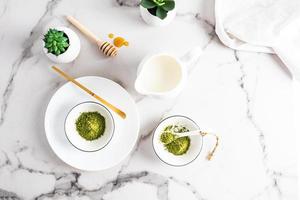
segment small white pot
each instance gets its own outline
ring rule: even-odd
[[[171,21],[175,18],[176,14],[176,5],[175,7],[171,12],[170,10],[167,14],[167,17],[164,19],[163,20],[158,17],[157,17],[153,15],[145,8],[141,6],[140,7],[140,12],[143,19],[147,24],[154,26],[165,26],[171,23]]]
[[[69,40],[69,46],[66,51],[58,56],[55,55],[51,53],[48,53],[48,51],[45,47],[44,48],[45,44],[43,40],[43,49],[47,57],[52,61],[56,63],[69,63],[75,60],[78,55],[79,55],[80,49],[80,42],[79,38],[75,32],[69,28],[65,27],[55,27],[56,30],[62,31],[66,34]]]

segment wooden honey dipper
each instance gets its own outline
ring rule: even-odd
[[[72,16],[68,16],[66,17],[69,22],[77,28],[85,35],[91,40],[97,44],[99,48],[106,56],[110,56],[113,57],[117,55],[117,48],[112,44],[106,41],[103,41],[100,39],[94,34],[90,31],[77,20],[73,17]]]

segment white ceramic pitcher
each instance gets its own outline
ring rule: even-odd
[[[188,75],[188,66],[196,60],[197,60],[202,53],[202,47],[197,47],[186,53],[182,58],[178,58],[171,54],[163,52],[149,55],[144,58],[139,65],[137,72],[137,78],[135,82],[135,89],[140,93],[144,95],[149,95],[157,97],[176,97],[180,93],[184,86],[186,82]]]

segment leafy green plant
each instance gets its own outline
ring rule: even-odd
[[[44,36],[44,37],[43,41],[45,42],[45,46],[44,46],[48,51],[48,53],[51,53],[57,56],[58,56],[63,53],[68,49],[69,45],[69,40],[66,34],[62,31],[61,31],[54,29],[49,29],[47,33]]]
[[[175,8],[175,4],[174,0],[142,0],[141,2],[141,6],[145,8],[153,15],[158,17],[163,20],[164,19],[167,17],[167,13]]]

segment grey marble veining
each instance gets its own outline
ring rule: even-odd
[[[78,183],[78,179],[80,178],[81,174],[80,172],[72,171],[68,173],[50,172],[29,168],[23,165],[17,157],[17,164],[13,167],[12,171],[21,170],[25,170],[31,173],[43,175],[50,175],[55,177],[55,186],[53,190],[47,193],[41,194],[34,199],[52,198],[63,197],[78,197],[87,196],[91,199],[100,199],[108,193],[115,191],[122,187],[126,185],[135,182],[139,182],[155,186],[157,189],[157,198],[161,200],[168,199],[168,182],[173,181],[178,184],[182,186],[187,188],[193,192],[198,199],[202,199],[198,193],[195,189],[190,183],[181,181],[173,177],[166,177],[152,172],[146,171],[137,172],[133,173],[122,173],[120,170],[116,178],[107,182],[100,187],[92,190],[86,189]],[[23,199],[14,193],[6,191],[1,189],[0,192],[1,198]],[[11,166],[12,164],[7,155],[3,152],[6,158],[6,160],[0,167]],[[29,149],[26,147],[22,147],[13,153],[17,156],[17,154]]]
[[[137,0],[93,0],[88,2],[65,0],[47,0],[32,3],[30,11],[33,15],[25,19],[32,25],[23,27],[7,26],[4,33],[0,29],[0,40],[3,45],[0,49],[0,62],[3,66],[0,71],[0,199],[101,199],[105,200],[120,199],[143,199],[175,200],[184,198],[202,200],[222,199],[226,200],[241,199],[262,200],[297,199],[297,181],[295,155],[295,135],[291,127],[291,81],[282,64],[269,55],[234,51],[223,46],[215,34],[213,20],[204,11],[213,13],[213,7],[208,7],[205,1],[188,2],[179,0],[175,21],[167,28],[157,28],[146,26],[141,20]],[[80,34],[83,50],[75,62],[63,66],[66,71],[75,76],[95,74],[110,78],[126,89],[135,100],[141,116],[141,125],[140,136],[135,148],[125,161],[111,170],[100,172],[87,172],[78,170],[68,166],[55,157],[44,136],[42,117],[51,96],[65,81],[51,73],[47,66],[52,64],[41,52],[39,40],[45,25],[49,22],[67,24],[62,16],[69,14],[73,14],[98,33],[103,33],[102,13],[109,11],[111,23],[106,29],[126,34],[133,42],[132,48],[122,49],[121,55],[116,61],[103,59],[96,54],[91,44]],[[151,145],[152,133],[158,122],[166,116],[177,113],[189,115],[203,126],[209,126],[217,131],[220,137],[220,145],[213,160],[209,162],[204,159],[206,152],[213,146],[213,141],[205,140],[203,152],[195,162],[185,168],[173,168],[160,162],[153,151]],[[168,100],[156,99],[138,94],[134,91],[133,84],[136,72],[135,67],[143,56],[155,48],[173,50],[179,57],[185,55],[188,50],[199,47],[204,51],[189,65],[189,82],[179,98]],[[18,3],[25,8],[15,7],[15,1],[1,0],[0,5],[0,27],[9,19],[11,24],[26,23],[20,18],[12,18],[14,12],[26,15],[29,9],[23,1]],[[6,49],[19,30],[25,33],[18,41],[20,45],[12,46],[8,53]],[[17,116],[13,113],[26,113],[26,117]],[[115,26],[121,18],[122,26]],[[104,68],[108,65],[114,67]]]
[[[271,189],[275,190],[278,194],[280,197],[281,195],[281,190],[279,185],[278,184],[278,178],[280,178],[281,174],[280,172],[276,172],[268,167],[267,165],[268,161],[268,150],[266,145],[264,133],[263,131],[257,123],[254,118],[252,108],[251,110],[252,99],[253,99],[250,95],[246,84],[245,79],[247,75],[245,71],[244,66],[238,55],[238,51],[234,51],[234,56],[237,62],[239,63],[240,67],[241,76],[239,80],[240,87],[243,92],[245,96],[246,106],[246,114],[247,118],[252,125],[256,131],[257,137],[259,141],[261,148],[262,153],[262,157],[265,168],[265,172],[270,179],[271,181],[270,186],[267,186],[265,191],[263,192],[266,192]]]
[[[6,13],[8,6],[8,0],[3,0],[1,3],[0,18]]]
[[[116,0],[116,2],[119,6],[134,7],[138,7],[140,2],[139,0]]]
[[[26,40],[24,42],[23,46],[23,50],[22,52],[13,63],[11,67],[11,71],[9,77],[9,79],[2,96],[2,100],[0,116],[0,126],[2,125],[5,119],[5,113],[7,109],[9,99],[14,88],[14,79],[17,74],[19,69],[23,62],[32,57],[33,56],[31,50],[34,43],[40,36],[42,32],[42,29],[48,18],[52,16],[52,12],[56,7],[60,0],[50,0],[47,4],[45,10],[43,14],[39,19],[36,25],[31,29],[30,34]],[[5,7],[7,7],[8,2],[7,1]]]

